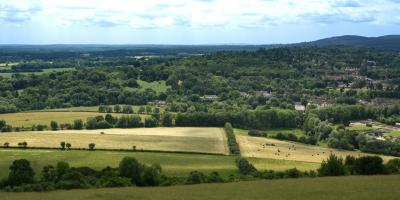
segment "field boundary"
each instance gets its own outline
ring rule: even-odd
[[[187,154],[210,155],[221,156],[232,156],[230,155],[219,153],[210,153],[202,152],[182,151],[176,151],[156,150],[149,150],[139,149],[135,150],[123,149],[109,149],[97,148],[93,150],[89,150],[88,148],[73,148],[62,150],[61,148],[51,147],[21,147],[11,146],[7,147],[3,146],[0,146],[0,149],[4,149],[23,150],[51,150],[70,151],[80,151],[84,150],[89,151],[101,151],[120,152],[143,152],[162,153],[168,153]]]

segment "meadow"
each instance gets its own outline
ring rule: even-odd
[[[246,157],[265,158],[281,160],[288,160],[319,163],[326,159],[331,153],[344,158],[348,155],[350,155],[357,157],[368,155],[372,155],[356,151],[350,151],[328,148],[285,141],[267,138],[254,137],[239,135],[236,136],[237,140],[239,144],[241,150],[241,154]],[[386,161],[395,157],[389,156],[380,156]]]
[[[310,200],[357,200],[361,199],[378,200],[397,200],[400,195],[400,175],[393,175],[389,176],[357,176],[335,177],[313,178],[290,179],[276,180],[251,181],[217,184],[186,185],[180,186],[145,188],[131,187],[125,188],[77,190],[67,191],[63,190],[43,193],[0,193],[3,200],[20,200],[24,199],[37,200],[46,200],[56,198],[60,200],[85,200],[89,199],[100,200],[122,200],[129,199],[152,200],[175,200],[179,199],[192,200],[224,200],[228,199],[233,200],[245,199],[258,200],[279,200],[283,199]]]
[[[0,165],[0,179],[6,177],[8,174],[9,165],[16,159],[25,159],[29,160],[38,177],[43,167],[50,164],[54,165],[61,160],[69,163],[73,167],[87,166],[95,169],[100,170],[108,166],[117,167],[122,158],[127,156],[136,158],[141,162],[148,164],[153,164],[157,163],[161,165],[164,173],[169,176],[174,176],[185,177],[192,171],[196,170],[208,173],[216,171],[225,177],[231,174],[237,174],[237,168],[235,164],[235,158],[231,156],[176,153],[141,152],[104,151],[68,150],[70,151],[56,150],[57,149],[51,150],[27,149],[23,150],[19,149],[0,149],[0,156],[1,160]]]
[[[108,129],[86,130],[73,130],[51,131],[28,131],[16,133],[4,133],[0,134],[0,144],[7,142],[12,146],[16,146],[20,142],[26,141],[29,147],[48,147],[55,148],[60,147],[60,142],[64,141],[72,144],[72,148],[88,148],[88,143],[95,143],[97,149],[121,149],[132,150],[133,146],[138,150],[152,150],[173,151],[196,152],[206,153],[229,154],[224,131],[220,128],[179,128],[160,128],[144,128],[122,129]]]

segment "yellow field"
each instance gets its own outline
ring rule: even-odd
[[[20,142],[26,141],[30,147],[59,147],[61,140],[72,144],[72,148],[88,148],[88,143],[96,143],[96,148],[105,149],[132,149],[135,145],[137,150],[148,150],[179,151],[228,154],[228,150],[224,131],[220,128],[136,128],[134,129],[115,129],[81,130],[48,131],[38,132],[24,132],[4,133],[0,134],[0,145],[8,141],[11,146],[15,146]]]
[[[355,151],[348,151],[321,147],[309,145],[305,145],[301,144],[267,138],[252,137],[248,136],[237,135],[237,140],[239,144],[242,155],[247,157],[264,158],[277,159],[299,161],[310,162],[314,162],[319,163],[326,159],[331,153],[341,157],[346,157],[347,155],[351,155],[357,157],[367,155],[371,155]],[[395,157],[389,156],[381,156],[386,161]],[[272,143],[276,146],[271,146]]]
[[[33,125],[41,124],[49,126],[52,120],[57,121],[59,124],[64,123],[71,123],[77,119],[81,119],[85,122],[88,117],[92,117],[100,115],[106,116],[104,113],[92,112],[21,112],[19,113],[0,114],[0,119],[4,120],[9,124],[13,126],[22,127],[29,127]],[[113,113],[112,116],[120,116],[125,114],[117,114]]]

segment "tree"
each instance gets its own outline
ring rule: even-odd
[[[145,127],[157,127],[158,123],[158,120],[156,118],[152,117],[148,118],[145,118]]]
[[[134,113],[132,106],[128,105],[125,105],[123,108],[123,113],[128,114],[130,114]]]
[[[10,143],[9,142],[5,142],[3,145],[4,148],[9,148]]]
[[[142,183],[142,179],[144,166],[135,159],[136,158],[130,157],[124,157],[120,163],[119,166],[119,170],[120,176],[128,178],[130,178],[132,183],[139,185]]]
[[[143,184],[146,186],[156,186],[160,184],[161,180],[161,172],[162,170],[160,165],[159,164],[155,164],[149,167],[145,166],[144,168],[143,177]]]
[[[66,146],[68,150],[73,146],[69,143],[66,143]]]
[[[74,120],[73,127],[74,129],[78,130],[82,130],[83,128],[83,121],[80,119],[76,119],[78,120]]]
[[[238,157],[236,160],[236,163],[238,167],[240,173],[244,175],[255,175],[257,173],[257,169],[246,159],[242,157]]]
[[[147,109],[143,106],[140,106],[138,112],[140,114],[145,114],[146,110]]]
[[[63,142],[60,142],[61,149],[64,150],[66,146],[66,142],[62,141]]]
[[[119,105],[115,105],[114,108],[114,112],[119,113],[121,112],[121,106]]]
[[[34,182],[34,173],[33,169],[30,165],[29,161],[25,159],[21,159],[19,160],[15,160],[9,168],[10,170],[8,178],[8,184],[12,186],[18,186],[24,184],[29,184]]]
[[[88,143],[89,150],[94,150],[96,145],[94,144],[96,143],[90,143],[89,145]]]
[[[0,129],[1,129],[6,126],[6,121],[2,120],[0,120]]]
[[[172,114],[168,113],[164,113],[162,116],[161,122],[164,127],[171,127],[173,124],[172,119],[173,121]]]
[[[390,173],[396,173],[396,174],[400,173],[400,159],[398,158],[394,158],[396,159],[392,159],[387,162],[386,167]]]
[[[52,131],[58,130],[58,123],[55,121],[51,121],[50,125],[52,130],[54,130]]]
[[[342,159],[333,154],[331,154],[328,159],[323,161],[319,169],[318,168],[319,176],[342,176],[347,174],[346,168],[344,164]]]
[[[362,156],[364,157],[357,158],[354,168],[355,173],[362,175],[368,175],[381,174],[385,174],[386,172],[385,166],[383,165],[383,161],[381,157],[377,156]]]
[[[66,162],[58,162],[56,166],[56,171],[58,179],[59,178],[66,173],[67,173],[70,168],[69,164]]]
[[[47,182],[52,182],[57,180],[57,172],[53,165],[47,165],[49,166],[44,166],[42,170],[42,181]]]
[[[187,184],[196,184],[205,183],[207,181],[207,177],[201,172],[197,171],[191,171],[186,181]]]

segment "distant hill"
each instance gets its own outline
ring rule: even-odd
[[[342,36],[334,37],[318,40],[311,42],[307,42],[296,44],[297,45],[323,46],[334,45],[344,45],[363,46],[371,48],[388,49],[400,51],[400,35],[390,35],[378,37],[365,37],[361,36],[345,35],[347,36]]]

